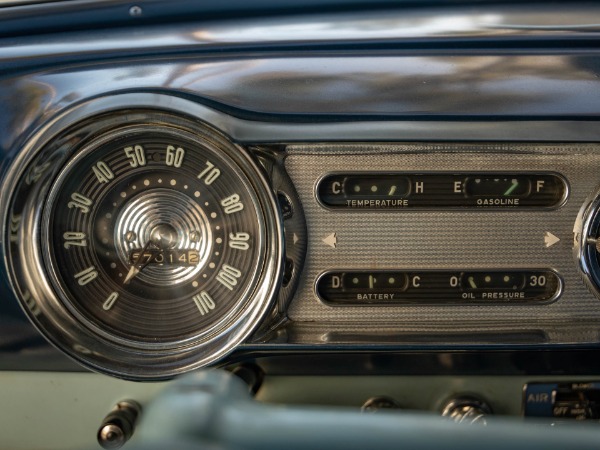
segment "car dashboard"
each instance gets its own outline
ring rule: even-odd
[[[423,4],[340,2],[241,5],[151,1],[138,3],[73,1],[10,5],[0,8],[0,206],[2,237],[0,324],[0,396],[3,400],[1,448],[116,448],[142,435],[155,438],[167,428],[175,441],[183,432],[160,415],[161,393],[185,373],[200,371],[207,386],[225,386],[223,371],[245,380],[259,405],[347,408],[347,432],[373,419],[410,424],[411,412],[472,424],[477,434],[498,416],[536,418],[540,431],[557,424],[600,420],[600,177],[595,165],[600,163],[598,5],[590,3],[427,2]],[[255,443],[242,426],[243,440],[223,440],[247,448],[276,448],[288,428],[271,417],[279,428],[267,443]],[[580,432],[583,447],[598,435],[592,426]],[[179,414],[203,416],[185,403]],[[246,414],[261,416],[261,407],[251,406]],[[390,445],[385,432],[372,442]],[[223,403],[234,394],[216,389]],[[143,429],[134,433],[139,414]]]

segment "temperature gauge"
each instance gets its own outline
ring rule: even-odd
[[[561,206],[567,198],[568,191],[566,180],[558,174],[546,173],[346,173],[328,175],[321,179],[317,187],[317,196],[322,205],[330,209],[359,210],[449,209],[463,209],[467,208],[515,210],[521,208],[552,209]]]

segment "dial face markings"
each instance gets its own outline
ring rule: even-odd
[[[206,291],[203,291],[192,298],[201,315],[203,316],[207,314],[215,308],[215,303],[213,299]]]
[[[243,302],[260,264],[260,248],[253,245],[261,231],[255,195],[234,165],[221,155],[208,150],[192,139],[179,142],[170,135],[150,131],[142,135],[133,135],[107,142],[99,148],[77,157],[70,172],[57,182],[57,194],[51,213],[52,258],[58,282],[62,285],[70,307],[93,324],[115,335],[136,341],[163,342],[190,338],[202,332]],[[152,239],[156,228],[169,231],[158,233],[168,245]]]
[[[185,155],[185,150],[181,147],[176,148],[172,145],[168,145],[166,151],[166,155],[165,162],[167,166],[172,166],[176,168],[180,168],[183,162]]]
[[[242,276],[242,272],[234,267],[224,264],[219,272],[217,276],[217,280],[224,286],[229,290],[233,290],[238,283],[238,279]]]
[[[97,278],[98,273],[94,266],[92,266],[80,272],[75,274],[74,276],[80,286],[84,286]]]
[[[90,211],[90,207],[93,203],[92,200],[77,192],[74,192],[71,196],[71,201],[67,203],[68,208],[77,208],[81,210],[85,215]]]
[[[105,301],[102,306],[105,311],[107,311],[111,309],[115,303],[119,296],[118,292],[112,292]]]
[[[125,147],[124,151],[126,156],[130,159],[129,164],[134,168],[146,165],[146,157],[144,147],[141,145],[133,145],[135,146]]]
[[[87,237],[85,233],[79,232],[68,231],[63,234],[64,241],[65,240],[64,244],[64,248],[68,249],[73,246],[77,246],[82,247],[87,246]]]
[[[198,174],[197,178],[203,180],[205,185],[211,185],[220,176],[221,172],[214,164],[209,161],[206,161],[206,168]]]
[[[239,232],[235,233],[229,233],[229,247],[235,249],[246,251],[250,248],[250,244],[248,242],[250,239],[250,234],[243,232]]]
[[[155,93],[118,93],[104,103],[102,99],[65,112],[53,127],[40,129],[30,153],[15,161],[5,196],[7,210],[5,216],[6,274],[26,314],[46,338],[69,356],[90,369],[126,379],[163,380],[211,364],[230,353],[254,332],[276,304],[284,276],[280,269],[284,259],[284,228],[272,183],[253,149],[243,147],[196,115],[190,101]],[[137,249],[144,259],[147,250],[155,257],[127,283],[123,283],[135,261],[130,258]],[[230,233],[248,233],[250,248],[244,252],[228,246]],[[245,208],[233,214],[225,214],[220,202],[235,193]],[[235,268],[233,289],[227,289],[217,277],[224,265]],[[25,176],[48,162],[48,167],[40,178]],[[284,172],[273,177],[289,183]],[[209,169],[201,179],[197,175]],[[167,148],[171,155],[167,165]]]
[[[92,167],[92,169],[97,178],[100,183],[106,183],[114,178],[114,174],[107,164],[103,161],[99,161],[96,165]]]
[[[240,199],[240,196],[237,194],[232,194],[224,199],[220,202],[224,209],[225,214],[231,214],[243,210],[244,206]]]

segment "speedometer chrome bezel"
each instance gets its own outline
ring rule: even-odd
[[[9,176],[15,187],[11,192],[3,223],[4,252],[13,287],[20,296],[23,308],[36,327],[58,348],[90,368],[122,378],[144,380],[165,379],[186,371],[216,362],[244,341],[261,323],[273,306],[281,283],[284,254],[284,239],[282,222],[274,193],[260,165],[242,148],[233,143],[221,132],[203,122],[201,117],[191,115],[194,103],[174,97],[150,94],[126,94],[93,100],[65,113],[33,137]],[[81,144],[76,147],[83,151],[101,136],[110,133],[109,128],[99,132],[98,123],[89,126],[97,117],[114,117],[122,113],[131,117],[148,113],[156,114],[164,119],[169,116],[192,122],[218,141],[220,150],[241,169],[251,183],[262,214],[258,216],[262,222],[262,260],[254,282],[244,292],[246,307],[243,311],[233,311],[208,330],[191,339],[165,344],[147,345],[115,338],[88,325],[64,306],[64,298],[48,270],[47,245],[48,236],[42,224],[47,224],[49,207],[43,213],[38,203],[47,201],[52,186],[72,158],[78,158],[62,143],[69,139],[77,139]],[[19,246],[10,246],[13,237],[14,211],[22,211],[19,221]],[[26,183],[32,173],[38,174],[34,183]],[[6,193],[2,193],[2,200],[7,202]]]
[[[84,325],[96,335],[119,346],[125,346],[143,351],[151,349],[164,351],[193,345],[217,333],[229,322],[236,322],[235,317],[240,314],[241,309],[252,294],[261,276],[261,272],[254,272],[249,278],[249,283],[240,294],[234,307],[207,328],[188,338],[165,343],[161,342],[142,342],[121,338],[109,332],[89,319],[75,308],[64,285],[58,275],[58,267],[53,259],[54,253],[61,249],[53,249],[48,246],[53,231],[49,226],[41,228],[41,248],[44,266],[48,269],[49,278],[55,290],[59,295],[62,307],[66,307],[75,318],[77,325]],[[192,130],[186,131],[179,129],[171,130],[169,126],[154,124],[140,124],[123,126],[98,138],[94,138],[90,145],[79,150],[71,157],[53,182],[42,215],[42,224],[51,224],[53,211],[65,180],[72,176],[79,162],[109,142],[124,135],[148,132],[158,129],[165,133],[179,134],[189,140],[197,139],[199,135],[193,135]],[[260,206],[253,204],[256,210],[259,229],[263,232],[256,237],[258,245],[256,267],[264,267],[265,262],[264,253],[266,249],[265,222],[264,212]],[[250,167],[242,167],[247,162],[241,158],[236,158],[234,169],[242,169],[242,173],[238,175],[255,202],[258,200],[254,194],[254,186],[250,186],[253,180],[245,179],[244,175],[249,172]],[[204,135],[201,147],[210,148],[213,154],[220,153],[229,153],[227,148],[222,146],[217,148],[216,144],[207,140],[213,137]],[[121,114],[117,112],[106,117],[109,121],[118,120]],[[161,115],[161,122],[165,122],[166,116]],[[103,119],[94,119],[95,125]],[[175,117],[176,121],[181,121],[181,117]],[[237,156],[230,154],[230,158]],[[197,134],[201,130],[195,130]]]

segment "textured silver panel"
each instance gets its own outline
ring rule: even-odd
[[[367,342],[359,336],[393,332],[441,333],[459,330],[496,333],[509,330],[537,330],[545,334],[550,342],[593,342],[599,340],[597,331],[600,320],[600,301],[590,293],[584,285],[572,255],[573,228],[577,215],[585,200],[600,182],[600,146],[591,144],[477,144],[438,143],[432,144],[377,145],[369,144],[296,145],[288,147],[287,168],[303,204],[309,233],[308,256],[298,292],[289,309],[289,316],[298,326],[303,322],[316,322],[311,329],[317,341],[328,342],[327,331],[342,337],[345,331],[356,334],[337,339],[342,342]],[[323,208],[315,199],[315,187],[319,179],[331,171],[424,171],[555,171],[566,177],[570,184],[570,195],[565,205],[555,211],[515,210],[417,211],[413,210],[375,211],[334,211]],[[335,269],[482,269],[553,268],[564,278],[564,292],[556,302],[548,305],[420,306],[408,305],[386,306],[333,307],[323,304],[314,293],[314,281],[323,271]],[[561,239],[556,245],[546,249],[544,237],[548,231]],[[332,233],[336,233],[337,245],[335,249],[321,241]],[[296,342],[311,340],[306,337]]]

